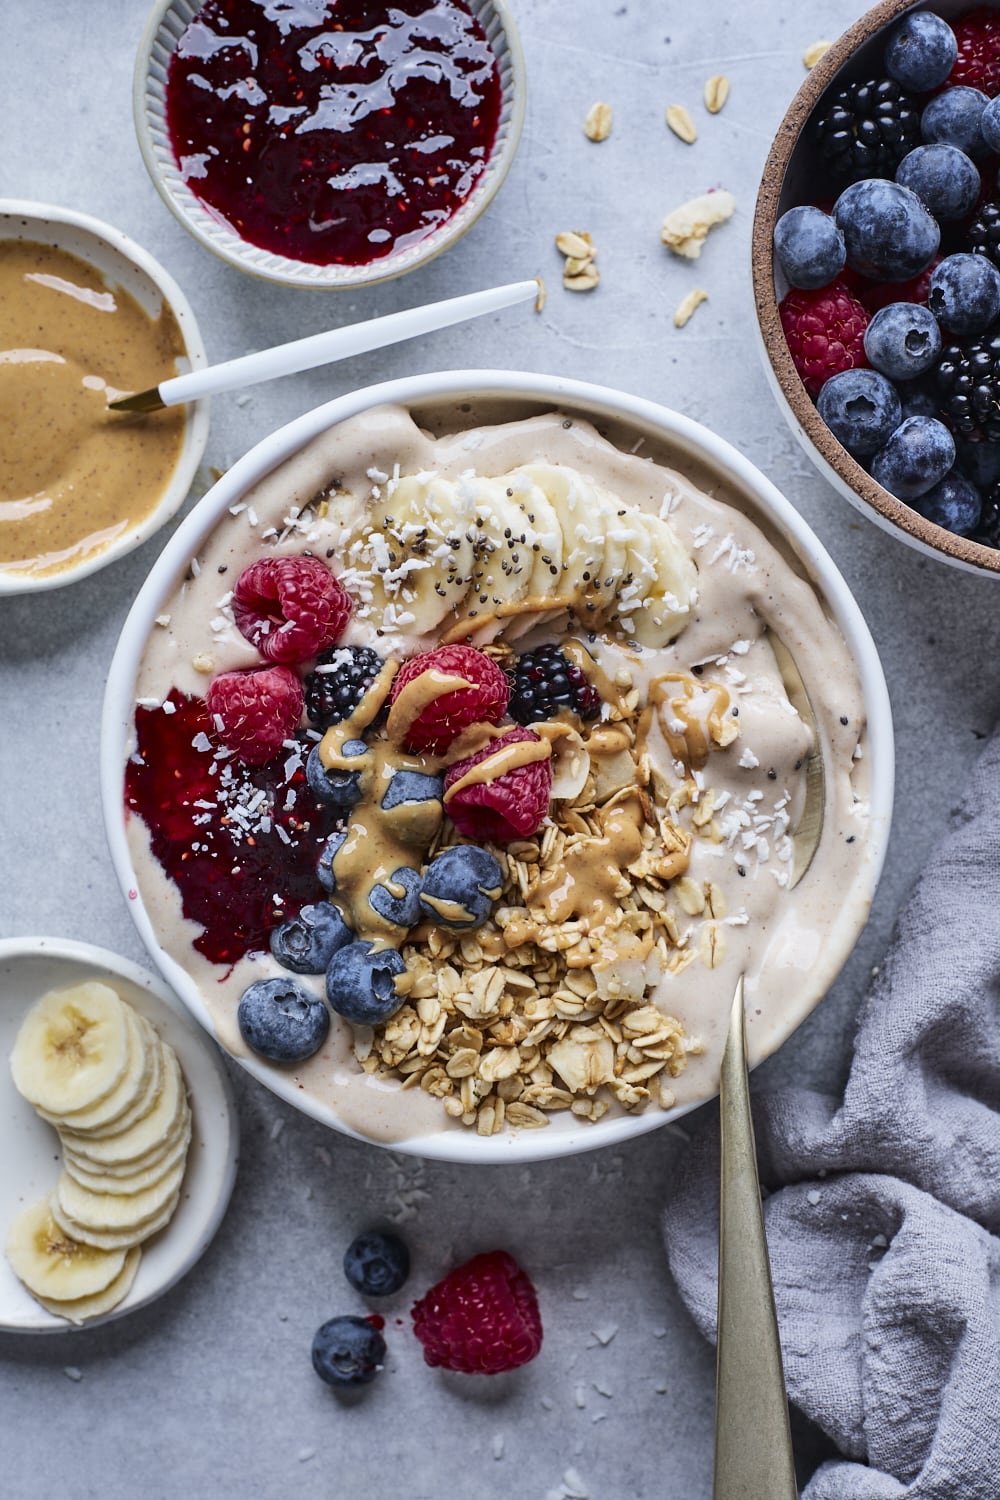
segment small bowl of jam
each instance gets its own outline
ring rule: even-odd
[[[244,272],[288,285],[341,289],[384,281],[424,264],[459,239],[489,205],[513,161],[523,122],[525,87],[521,48],[505,0],[304,0],[291,7],[254,0],[160,0],[149,20],[135,68],[134,111],[139,144],[148,170],[169,208],[203,245]]]
[[[206,364],[206,354],[191,307],[173,278],[143,249],[113,227],[80,212],[45,204],[0,198],[0,523],[0,595],[41,591],[74,582],[139,546],[175,513],[187,497],[208,440],[208,401],[145,415],[109,412],[109,402]]]

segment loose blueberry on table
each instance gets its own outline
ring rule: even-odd
[[[409,1250],[403,1241],[389,1232],[373,1230],[357,1236],[345,1252],[343,1260],[344,1274],[353,1288],[366,1297],[388,1297],[400,1290],[409,1276],[410,1266]]]
[[[976,8],[950,24],[930,12],[913,12],[889,30],[882,56],[882,73],[845,86],[822,100],[808,128],[818,202],[794,205],[778,219],[774,236],[775,257],[789,288],[778,308],[788,348],[798,373],[836,439],[889,491],[935,524],[990,546],[1000,546],[1000,405],[1000,191],[995,153],[1000,153],[1000,11]]]

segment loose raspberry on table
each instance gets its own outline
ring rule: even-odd
[[[276,756],[298,727],[303,711],[303,689],[299,677],[285,665],[220,673],[209,685],[205,701],[215,732],[222,744],[248,765],[263,765]]]
[[[1000,12],[990,8],[981,8],[969,12],[951,23],[958,47],[957,58],[944,87],[963,85],[977,88],[991,98],[1000,92]]]
[[[506,731],[474,754],[450,767],[445,778],[445,809],[461,835],[476,841],[504,842],[530,837],[537,832],[548,813],[553,778],[551,758],[539,760],[506,772],[489,781],[473,783],[457,790],[449,799],[448,791],[473,768],[508,745],[524,741],[538,741],[539,737],[528,729],[518,726]]]
[[[478,1255],[448,1274],[411,1308],[415,1332],[423,1347],[426,1364],[462,1372],[491,1374],[514,1369],[534,1359],[542,1344],[542,1327],[535,1289],[527,1276],[507,1252],[495,1251]]]
[[[898,302],[912,303],[926,306],[933,272],[941,262],[942,256],[935,256],[925,270],[911,280],[901,283],[876,283],[866,282],[857,295],[863,306],[871,316],[886,306]]]
[[[390,699],[390,711],[404,687],[429,670],[465,680],[470,686],[449,691],[427,704],[406,727],[402,744],[410,751],[443,754],[463,730],[476,723],[497,724],[506,711],[510,690],[506,674],[491,658],[475,647],[458,644],[444,646],[412,658],[404,664],[394,679]]]
[[[337,641],[346,626],[352,607],[349,595],[322,560],[307,555],[260,558],[245,569],[236,584],[233,601],[234,618],[239,630],[269,661],[293,665],[309,659]]]
[[[782,327],[794,365],[808,391],[814,398],[829,377],[846,369],[868,367],[864,349],[864,334],[869,322],[869,313],[839,280],[817,290],[791,290],[780,302],[779,311]]]

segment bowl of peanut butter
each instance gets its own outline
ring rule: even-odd
[[[562,378],[506,372],[455,372],[400,379],[331,402],[266,438],[224,476],[171,538],[129,614],[109,676],[102,732],[102,795],[112,856],[132,917],[152,957],[201,1023],[263,1084],[330,1127],[393,1149],[458,1161],[527,1161],[621,1142],[676,1118],[713,1095],[735,982],[745,975],[751,1064],[775,1051],[829,989],[864,925],[884,858],[894,790],[891,712],[876,649],[847,584],[794,509],[735,449],[688,418],[636,397]],[[800,833],[819,788],[821,817],[807,863],[799,863]]]
[[[174,514],[186,497],[208,440],[208,402],[141,416],[110,412],[109,403],[120,396],[148,389],[175,374],[205,365],[206,355],[191,307],[175,281],[148,253],[116,229],[82,213],[48,205],[0,199],[0,595],[60,587],[93,572],[141,544]]]

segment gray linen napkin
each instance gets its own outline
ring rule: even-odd
[[[862,1007],[844,1100],[792,1088],[754,1095],[754,1110],[767,1230],[790,1399],[834,1444],[842,1457],[822,1463],[803,1492],[803,1500],[997,1500],[1000,1495],[1000,1166],[1000,734],[996,735],[974,773],[967,796],[898,920],[889,951]],[[688,1308],[706,1338],[715,1338],[718,1189],[717,1116],[706,1111],[669,1194],[662,1223],[670,1266]]]

